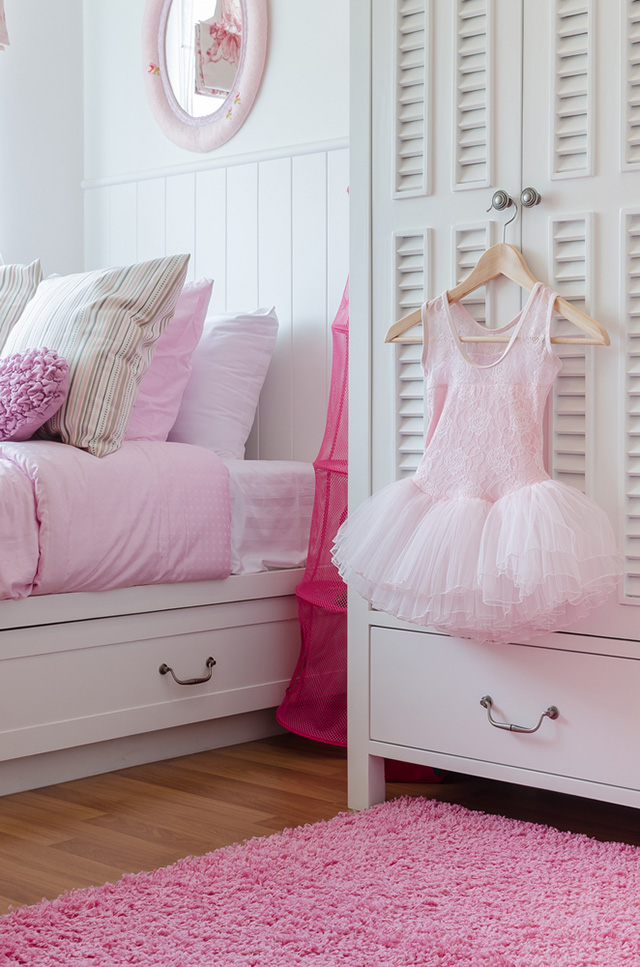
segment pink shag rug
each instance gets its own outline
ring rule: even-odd
[[[332,820],[235,845],[152,872],[126,876],[114,885],[79,890],[0,917],[0,965],[37,967],[152,967],[409,967],[620,967],[640,964],[640,848],[598,841],[546,827],[470,811],[460,806],[404,797],[356,814],[341,814]]]

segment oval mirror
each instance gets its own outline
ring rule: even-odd
[[[232,138],[247,118],[260,86],[266,57],[267,39],[267,0],[147,0],[143,21],[143,55],[147,97],[158,124],[172,142],[189,150],[202,152],[211,151]]]

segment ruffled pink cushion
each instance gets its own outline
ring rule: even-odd
[[[0,440],[22,441],[30,438],[62,405],[68,388],[69,371],[67,362],[54,351],[42,347],[10,355],[0,360]]]

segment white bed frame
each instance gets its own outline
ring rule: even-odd
[[[283,696],[300,650],[295,588],[303,571],[293,569],[229,577],[225,580],[40,597],[0,603],[0,795],[142,763],[245,741],[280,732],[273,713]],[[331,325],[348,273],[348,158],[345,144],[311,145],[287,155],[226,159],[224,167],[201,161],[165,172],[141,173],[123,183],[86,183],[87,268],[133,261],[173,251],[192,251],[190,277],[214,277],[213,312],[275,303],[280,323],[278,341],[247,450],[247,458],[314,460],[322,438],[330,377]],[[167,663],[181,680],[206,676],[208,657],[216,659],[209,682],[182,686],[158,669]],[[225,218],[207,219],[205,202],[225,213]]]

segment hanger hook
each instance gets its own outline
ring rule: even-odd
[[[517,204],[508,194],[505,190],[501,189],[495,192],[492,198],[490,207],[487,209],[487,213],[493,209],[497,211],[503,211],[514,205],[514,213],[511,218],[506,221],[503,225],[502,242],[504,243],[506,239],[506,228],[518,217],[518,208]]]
[[[506,239],[506,231],[507,227],[511,224],[517,219],[519,212],[518,206],[516,202],[512,201],[514,208],[514,213],[511,218],[506,221],[503,225],[502,232],[502,242],[505,243]]]

